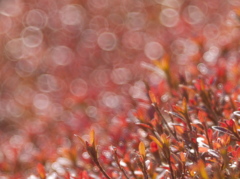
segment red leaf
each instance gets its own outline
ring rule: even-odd
[[[169,114],[181,119],[184,121],[185,120],[184,117],[183,117],[177,113],[176,112],[168,111],[164,111],[167,112]]]
[[[174,127],[177,133],[182,134],[186,131],[186,128],[183,126],[178,125],[174,125]]]
[[[135,124],[141,127],[147,128],[152,130],[153,128],[148,124],[140,123]]]
[[[225,122],[228,126],[228,127],[232,128],[235,124],[236,123],[232,120],[234,119],[229,119],[231,120],[226,120]]]
[[[152,141],[150,144],[150,151],[153,153],[158,151],[158,147],[156,143]]]
[[[231,135],[233,135],[231,131],[230,132],[227,128],[216,126],[212,126],[212,130],[213,129],[217,131]]]
[[[198,147],[199,154],[200,153],[207,152],[208,150],[208,148],[204,147]]]
[[[198,114],[198,118],[202,123],[206,121],[207,114],[205,112],[201,111],[199,111]]]
[[[172,107],[174,111],[181,113],[183,113],[183,111],[181,107],[174,105]]]
[[[212,141],[213,131],[209,128],[207,131],[209,140]]]
[[[41,179],[45,179],[46,178],[46,174],[44,166],[40,163],[38,163],[37,167],[37,171]]]

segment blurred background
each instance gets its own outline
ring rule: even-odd
[[[91,128],[100,129],[98,134],[105,136],[105,140],[112,140],[106,136],[106,130],[110,130],[111,135],[117,135],[120,129],[107,127],[129,122],[130,111],[136,107],[136,101],[147,100],[145,81],[152,86],[156,86],[165,80],[162,71],[153,66],[153,61],[160,60],[166,54],[171,57],[171,64],[179,71],[186,75],[186,70],[197,71],[204,75],[211,74],[215,71],[208,67],[227,60],[221,58],[224,52],[230,48],[232,49],[227,58],[230,67],[238,62],[240,0],[210,0],[206,1],[192,0],[50,0],[0,0],[0,42],[1,48],[0,71],[0,168],[2,177],[6,176],[29,176],[38,162],[51,162],[55,161],[59,152],[59,148],[72,146],[73,134],[85,135]],[[167,101],[169,93],[164,93],[162,100]]]

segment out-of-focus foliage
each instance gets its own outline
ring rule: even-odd
[[[239,178],[239,138],[240,64],[239,46],[240,32],[240,0],[211,0],[205,1],[191,0],[20,0],[1,0],[0,5],[0,119],[0,178],[26,178],[30,179],[45,178],[114,178],[182,178]]]

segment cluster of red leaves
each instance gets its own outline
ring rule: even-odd
[[[240,165],[240,135],[239,96],[240,89],[238,85],[239,81],[239,72],[229,71],[225,70],[224,76],[199,76],[195,81],[194,78],[188,82],[183,76],[175,81],[176,88],[171,87],[174,83],[169,79],[173,79],[170,75],[174,74],[171,64],[163,66],[159,65],[166,73],[169,71],[166,83],[168,83],[170,94],[168,102],[168,107],[161,99],[161,90],[148,90],[150,104],[150,108],[139,107],[135,114],[138,121],[136,124],[138,127],[138,136],[139,150],[136,145],[134,146],[131,138],[125,138],[125,150],[119,149],[118,157],[116,153],[117,149],[114,149],[115,154],[110,163],[106,163],[100,164],[98,160],[102,160],[101,155],[98,159],[95,149],[90,148],[88,143],[85,144],[87,150],[94,162],[107,178],[115,178],[111,168],[115,168],[119,172],[120,178],[194,178],[201,178],[205,179],[212,178],[216,179],[227,178],[240,178],[240,173],[239,169]],[[227,78],[227,73],[231,73],[231,79]],[[225,81],[220,83],[219,80],[224,77]],[[214,68],[218,69],[220,68],[217,64]],[[105,165],[106,172],[101,166]],[[95,144],[90,146],[95,148]],[[119,163],[120,157],[122,162]],[[130,151],[135,149],[135,152]],[[93,150],[95,154],[92,154]]]

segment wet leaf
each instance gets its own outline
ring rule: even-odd
[[[141,141],[139,145],[139,152],[142,157],[145,158],[146,154],[145,146],[143,142]]]
[[[208,151],[209,148],[203,147],[198,147],[198,149],[199,153],[203,153]]]
[[[186,157],[185,153],[181,152],[180,152],[179,156],[180,154],[180,158],[182,162],[186,162]]]
[[[237,127],[235,121],[232,119],[225,121],[226,125],[227,123],[228,129],[230,129],[232,132],[237,133]]]
[[[138,126],[146,128],[152,130],[153,129],[152,126],[151,126],[148,124],[141,123],[137,123]]]
[[[198,162],[198,169],[202,179],[209,179],[205,166],[204,162],[201,160]]]
[[[183,111],[181,107],[174,105],[172,107],[174,111],[178,112],[182,114],[183,114],[184,111]]]
[[[214,150],[210,149],[208,149],[208,153],[209,153],[213,156],[217,158],[221,157],[220,156],[219,153]]]
[[[185,132],[186,128],[183,126],[177,125],[173,125],[173,126],[178,134],[183,134]]]
[[[94,147],[95,149],[95,131],[92,129],[90,132],[90,145]]]
[[[149,91],[149,96],[150,98],[152,103],[157,103],[157,99],[155,95],[152,91]]]
[[[158,147],[156,143],[157,142],[152,141],[150,144],[150,151],[153,153],[158,151]]]
[[[169,62],[170,60],[168,55],[164,55],[166,56],[162,56],[164,57],[159,61],[156,60],[154,61],[155,65],[161,69],[166,72],[167,70],[168,72],[170,67],[169,64],[170,66]]]
[[[155,142],[161,149],[163,146],[159,140],[155,137],[151,135],[148,137]]]
[[[146,121],[145,120],[145,111],[146,113],[145,109],[141,108],[139,108],[134,114],[135,117],[142,122]]]
[[[46,174],[44,166],[40,163],[38,163],[37,167],[37,171],[41,179],[45,179],[46,178]]]
[[[168,138],[166,134],[164,132],[160,137],[161,141],[163,144],[164,145],[168,147],[169,147],[170,143]]]
[[[212,129],[209,128],[207,131],[209,140],[212,141],[213,136],[213,132]]]
[[[217,131],[231,135],[233,135],[231,131],[230,131],[226,128],[218,126],[212,126],[212,130],[213,129]]]
[[[201,120],[199,121],[203,123],[207,121],[206,120],[207,114],[205,112],[201,111],[199,111],[198,114],[198,119]]]
[[[184,121],[185,121],[185,118],[177,113],[176,112],[168,111],[165,110],[165,112],[167,112],[169,114],[181,119]]]
[[[195,127],[198,131],[203,131],[204,130],[202,124],[200,123],[191,123],[191,126]]]

